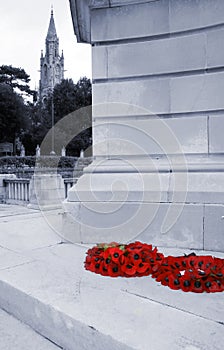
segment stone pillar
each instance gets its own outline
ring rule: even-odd
[[[48,174],[34,173],[31,179],[30,184],[29,196],[30,200],[28,207],[32,209],[49,210],[57,209],[62,208],[62,203],[65,197],[65,193],[64,182],[60,174]]]
[[[223,66],[224,58],[223,50],[224,36],[224,2],[220,0],[190,0],[186,1],[172,0],[144,1],[130,0],[92,1],[70,0],[74,26],[78,41],[92,43],[93,71],[93,148],[94,162],[85,170],[84,174],[70,191],[65,203],[64,226],[64,236],[74,242],[107,242],[116,240],[122,242],[139,239],[159,245],[184,247],[197,249],[224,250],[224,224],[220,217],[224,214],[224,195],[223,191],[224,177],[224,140],[223,136],[224,118],[224,70]]]
[[[6,197],[6,187],[4,185],[4,179],[16,179],[16,175],[14,174],[0,174],[0,203],[5,203]]]

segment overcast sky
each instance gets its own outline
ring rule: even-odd
[[[31,87],[39,86],[39,79],[40,59],[41,49],[45,50],[45,40],[50,20],[51,6],[53,4],[54,12],[54,16],[57,33],[59,40],[59,50],[64,50],[65,64],[65,78],[71,78],[76,82],[82,75],[91,78],[91,49],[89,44],[77,44],[73,29],[69,5],[69,0],[40,0],[36,1],[32,0],[0,0],[0,65],[4,64],[24,68],[31,78]]]

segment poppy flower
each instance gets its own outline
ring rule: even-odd
[[[137,266],[137,271],[139,274],[143,274],[146,275],[151,273],[151,269],[149,264],[147,263],[140,262]]]
[[[121,266],[121,269],[125,275],[131,276],[135,275],[135,274],[137,270],[136,266],[130,263],[126,264],[125,264]]]
[[[121,267],[117,264],[112,261],[111,261],[110,265],[109,263],[107,268],[108,270],[108,275],[111,277],[117,277],[123,275],[121,269]]]
[[[116,262],[117,263],[118,263],[120,258],[123,254],[124,252],[122,250],[121,251],[119,247],[116,247],[108,249],[108,252],[111,257],[112,261]]]
[[[208,292],[206,293],[224,291],[224,259],[209,256],[198,256],[194,253],[180,257],[169,256],[165,257],[162,253],[158,252],[157,248],[147,244],[138,241],[125,245],[115,242],[109,244],[105,243],[96,246],[88,250],[84,265],[86,270],[105,276],[118,277],[118,276],[127,277],[138,277],[150,275],[163,285],[168,286],[173,290],[181,289],[185,292],[193,292],[197,293]]]
[[[203,282],[201,280],[197,279],[191,282],[194,282],[192,283],[192,287],[191,291],[195,292],[196,293],[202,293],[204,291],[203,288]]]
[[[176,290],[180,289],[181,285],[180,284],[180,279],[174,275],[172,274],[170,274],[168,278],[169,280],[168,285],[171,289]]]
[[[180,287],[184,292],[188,292],[192,291],[193,285],[193,281],[186,276],[182,276],[180,279]]]

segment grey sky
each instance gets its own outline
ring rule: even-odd
[[[50,19],[51,5],[54,7],[54,16],[57,33],[59,38],[60,50],[64,49],[65,63],[65,78],[72,78],[76,82],[82,75],[91,78],[91,49],[89,44],[77,44],[76,38],[74,34],[70,12],[69,4],[69,0],[40,0],[36,1],[30,0],[7,0],[0,0],[0,65],[5,64],[14,66],[24,68],[31,77],[31,84],[32,88],[39,85],[39,71],[41,49],[45,50],[45,40]]]

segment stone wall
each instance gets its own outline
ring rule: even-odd
[[[224,199],[223,186],[224,182],[223,165],[224,140],[222,136],[224,124],[224,2],[220,0],[197,0],[117,1],[92,1],[90,7],[84,9],[79,0],[72,0],[71,5],[76,3],[76,13],[72,12],[75,29],[79,40],[91,42],[93,49],[93,137],[95,161],[71,191],[65,206],[67,213],[72,214],[65,233],[70,240],[91,242],[116,240],[127,241],[137,238],[160,245],[224,251],[223,235],[224,231],[224,224],[221,218],[224,213]],[[75,226],[78,233],[74,233]]]

